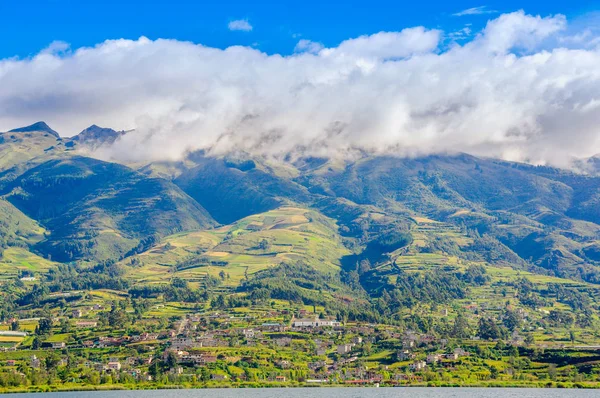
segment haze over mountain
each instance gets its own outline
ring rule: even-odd
[[[81,260],[88,261],[120,260],[157,245],[168,235],[179,232],[204,230],[217,224],[232,224],[246,217],[289,206],[311,209],[337,221],[345,247],[354,253],[339,260],[344,268],[364,259],[374,263],[389,261],[382,254],[395,251],[412,240],[419,217],[456,227],[468,238],[469,244],[441,235],[427,235],[425,244],[415,250],[428,250],[493,265],[501,265],[600,284],[600,177],[576,173],[566,170],[515,163],[463,154],[410,157],[357,153],[353,159],[307,157],[278,160],[239,152],[218,156],[201,151],[191,153],[182,161],[153,161],[119,164],[93,159],[85,142],[106,142],[133,134],[93,126],[72,139],[64,139],[48,134],[49,126],[39,122],[39,132],[29,127],[0,135],[0,159],[8,159],[0,169],[0,193],[9,203],[48,231],[46,237],[29,245],[32,251],[59,261]]]

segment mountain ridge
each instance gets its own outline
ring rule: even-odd
[[[40,121],[27,126],[13,129],[8,132],[19,132],[17,133],[26,132],[43,132],[48,133],[56,137],[56,138],[60,138],[60,135],[43,121]]]

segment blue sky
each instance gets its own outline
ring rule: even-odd
[[[404,155],[456,152],[568,167],[572,160],[600,153],[600,0],[565,1],[427,2],[354,1],[338,2],[255,2],[201,3],[181,0],[163,1],[9,0],[0,1],[0,132],[44,120],[63,136],[72,136],[92,124],[133,131],[113,146],[101,149],[100,158],[134,161],[157,160],[180,160],[190,151],[202,149],[218,155],[235,149],[280,158],[299,150],[304,155],[353,157],[356,149]]]
[[[503,13],[523,9],[528,13],[546,15],[561,13],[574,20],[590,12],[600,10],[600,0],[566,1],[546,1],[516,0],[479,2],[470,0],[450,1],[388,1],[382,0],[342,1],[215,1],[209,2],[186,0],[109,0],[99,1],[77,0],[0,0],[0,13],[3,17],[0,24],[0,57],[25,57],[35,54],[56,40],[67,42],[74,48],[94,45],[108,39],[126,38],[133,39],[145,36],[151,39],[166,38],[190,41],[221,48],[233,45],[253,46],[270,54],[276,53],[287,54],[292,52],[296,43],[302,38],[320,42],[327,46],[335,46],[345,39],[383,31],[398,31],[403,28],[420,25],[450,32],[459,30],[470,23],[473,31],[478,31],[496,12]],[[236,20],[246,20],[253,30],[230,31],[227,24]],[[477,10],[469,15],[457,16],[453,14],[472,8]]]

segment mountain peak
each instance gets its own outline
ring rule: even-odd
[[[14,129],[9,131],[10,132],[45,132],[50,134],[56,137],[56,138],[60,138],[59,134],[54,130],[48,126],[49,125],[42,121],[40,121],[31,125],[24,127]]]
[[[79,134],[71,138],[73,141],[77,141],[88,146],[95,147],[106,143],[111,144],[118,139],[117,138],[126,133],[123,131],[117,131],[110,128],[106,128],[93,124],[79,133]]]
[[[88,134],[92,133],[97,134],[107,134],[116,133],[116,131],[110,128],[107,128],[101,127],[95,124],[92,124],[92,125],[81,131],[77,136],[81,136],[83,134]]]

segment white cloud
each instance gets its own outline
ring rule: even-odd
[[[456,31],[448,33],[447,35],[450,40],[456,40],[454,41],[464,40],[468,39],[472,34],[472,30],[469,25],[464,27]]]
[[[223,50],[175,40],[114,40],[62,54],[43,52],[32,58],[0,60],[0,131],[43,120],[64,135],[72,135],[93,123],[118,129],[136,129],[97,156],[134,160],[151,159],[179,159],[189,151],[203,149],[215,154],[237,149],[270,156],[283,156],[290,152],[342,156],[357,149],[408,155],[458,151],[540,163],[565,164],[574,156],[588,156],[600,152],[600,114],[597,110],[600,96],[600,47],[563,47],[559,38],[573,35],[563,15],[543,18],[519,12],[499,16],[461,45],[441,48],[442,32],[421,27],[394,32],[383,32],[344,41],[336,47],[310,50],[312,42],[302,45],[304,51],[289,55],[269,55],[249,47],[234,46]],[[599,38],[587,35],[586,42]]]
[[[243,31],[248,32],[253,30],[253,26],[250,24],[248,20],[244,19],[239,19],[241,20],[234,20],[229,22],[228,25],[228,29],[232,31]]]
[[[53,41],[50,45],[41,51],[41,53],[51,54],[58,55],[64,54],[70,50],[70,44],[63,41],[60,41],[56,40],[58,41]]]
[[[458,17],[462,16],[475,15],[492,14],[497,13],[497,11],[488,9],[487,6],[479,6],[477,7],[469,8],[453,14],[453,16],[458,16]]]
[[[294,51],[295,52],[299,53],[301,52],[305,52],[309,53],[316,54],[321,51],[324,47],[322,43],[316,42],[309,40],[305,39],[301,39],[296,45]]]
[[[441,31],[437,30],[428,30],[423,27],[406,28],[399,32],[381,32],[368,36],[361,36],[357,38],[344,41],[337,47],[323,51],[323,55],[328,56],[338,56],[375,58],[386,59],[392,59],[408,57],[413,55],[426,53],[436,49],[439,43]]]
[[[542,41],[559,32],[565,30],[567,24],[566,19],[563,15],[552,16],[543,18],[539,16],[534,17],[527,15],[522,11],[502,15],[496,19],[488,22],[484,30],[480,35],[479,42],[490,51],[503,53],[510,50],[515,49],[530,51],[535,49]]]

